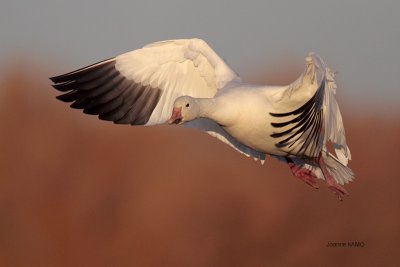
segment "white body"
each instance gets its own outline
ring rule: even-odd
[[[269,134],[274,130],[270,123],[271,119],[269,113],[276,111],[273,106],[273,93],[277,90],[285,89],[285,87],[280,88],[264,86],[256,86],[241,84],[235,87],[223,90],[212,99],[203,101],[210,101],[220,108],[207,112],[207,116],[219,124],[232,136],[241,143],[255,150],[265,153],[279,155],[285,155],[275,146],[273,138]]]

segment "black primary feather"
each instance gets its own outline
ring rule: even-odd
[[[53,83],[53,87],[64,93],[56,98],[65,102],[74,102],[69,106],[76,109],[83,109],[83,113],[97,115],[103,120],[113,121],[119,124],[143,125],[147,123],[161,96],[162,91],[158,88],[154,88],[148,85],[143,85],[125,77],[117,70],[115,66],[116,62],[115,57],[77,70],[66,74],[50,78]]]

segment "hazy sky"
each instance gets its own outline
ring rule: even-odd
[[[67,71],[138,48],[150,42],[167,39],[198,37],[205,39],[239,74],[248,75],[260,68],[274,68],[279,62],[288,58],[293,59],[296,66],[303,64],[304,57],[311,51],[319,53],[331,67],[339,72],[338,80],[344,88],[339,88],[341,95],[351,101],[378,105],[384,104],[391,109],[398,110],[397,106],[400,99],[400,83],[398,79],[400,75],[400,1],[374,1],[370,0],[342,1],[225,1],[207,0],[195,1],[181,0],[163,1],[71,0],[67,1],[47,0],[2,0],[0,8],[0,70],[4,70],[5,63],[23,57],[27,57],[48,69],[55,64],[57,70]]]

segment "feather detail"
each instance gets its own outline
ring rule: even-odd
[[[339,162],[346,166],[351,158],[351,154],[346,142],[345,134],[342,117],[337,103],[335,97],[337,86],[334,79],[335,74],[324,62],[317,54],[310,53],[306,60],[306,69],[300,77],[294,82],[288,86],[286,90],[277,96],[276,102],[280,112],[271,112],[270,115],[277,119],[270,124],[278,130],[270,136],[279,139],[276,145],[285,149],[288,155],[304,156],[316,158],[322,150],[327,148],[327,143],[332,141],[336,156]],[[300,107],[290,107],[297,103],[300,103]]]
[[[325,83],[325,87],[327,90],[325,91],[323,108],[324,118],[324,127],[325,131],[324,136],[324,149],[326,149],[326,142],[331,141],[333,145],[337,159],[341,163],[345,166],[347,166],[349,160],[351,160],[351,155],[350,150],[346,142],[345,131],[341,114],[339,108],[338,104],[335,97],[337,86],[335,80],[334,81],[335,74],[325,63],[322,58],[315,54],[309,54],[318,70],[318,72],[325,78],[321,81]]]

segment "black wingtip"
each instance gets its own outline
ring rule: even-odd
[[[56,96],[56,100],[57,99],[64,102],[70,102],[75,101],[70,99],[69,100],[68,96],[65,95],[67,94],[61,94],[63,95]]]
[[[108,63],[116,62],[115,61],[115,57],[100,61],[91,65],[81,68],[71,72],[56,76],[50,77],[49,79],[54,83],[62,83],[72,79],[77,75],[85,74],[86,72],[90,72],[95,70],[101,68]]]
[[[55,79],[56,81],[59,76],[52,76],[54,77],[49,77],[49,81],[50,80],[54,83],[55,83]]]
[[[64,102],[66,101],[63,101],[63,100],[62,96],[64,95],[58,95],[57,97],[56,95],[56,99],[57,99]]]
[[[53,84],[52,87],[59,91],[64,92],[72,90],[76,87],[76,82],[74,81],[67,81],[69,82],[57,83]]]
[[[51,81],[52,82],[56,84],[59,83],[65,82],[64,76],[65,78],[66,74],[62,74],[64,75],[61,75],[50,77],[49,78]]]

